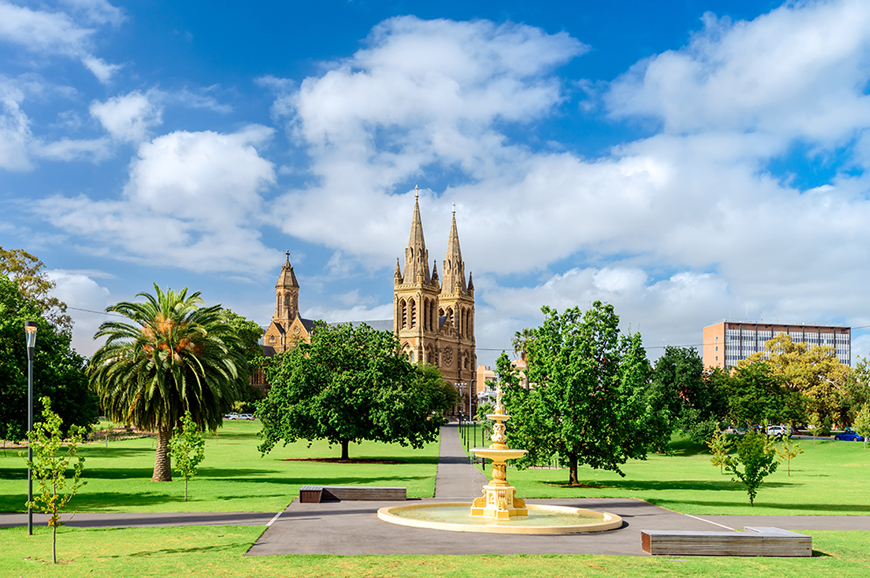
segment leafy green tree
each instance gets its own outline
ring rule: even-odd
[[[714,383],[705,378],[703,363],[696,349],[691,347],[684,348],[668,346],[663,354],[656,363],[652,376],[650,391],[651,402],[656,408],[657,423],[664,435],[677,430],[685,432],[697,443],[706,443],[718,429],[719,420],[723,411],[724,403]]]
[[[80,480],[85,459],[77,454],[78,446],[81,442],[84,429],[74,425],[69,428],[65,452],[60,451],[65,438],[61,428],[62,418],[51,410],[51,399],[43,396],[40,400],[43,406],[42,421],[35,424],[28,436],[33,453],[33,460],[27,460],[25,452],[21,454],[38,485],[38,491],[32,502],[27,502],[26,505],[50,515],[48,524],[52,529],[52,561],[57,564],[56,543],[57,528],[66,523],[60,520],[60,514],[81,486],[87,483]],[[67,471],[73,458],[72,479],[67,480]]]
[[[771,365],[761,360],[752,363],[739,365],[729,380],[724,384],[727,398],[727,415],[733,424],[794,423],[803,420],[805,404],[801,393],[787,387],[782,376],[775,371]]]
[[[842,402],[843,389],[851,371],[850,367],[840,362],[833,347],[795,343],[786,333],[781,333],[766,342],[764,350],[741,360],[737,365],[744,365],[765,361],[771,366],[773,373],[779,377],[788,388],[801,392],[805,399],[809,419],[815,423],[837,420]]]
[[[866,450],[868,439],[870,436],[870,403],[868,403],[863,405],[854,422],[855,431],[864,438],[864,447]]]
[[[0,274],[5,275],[14,281],[23,298],[34,302],[43,316],[61,331],[69,332],[72,328],[72,318],[66,313],[67,305],[50,294],[57,284],[46,275],[43,262],[33,255],[21,249],[5,249],[0,245]]]
[[[180,424],[184,412],[189,412],[199,429],[215,431],[222,424],[222,417],[241,396],[240,383],[244,383],[247,365],[237,333],[222,320],[220,305],[205,307],[198,291],[188,296],[186,288],[179,292],[168,289],[164,292],[155,284],[156,295],[140,293],[146,302],[122,302],[106,309],[128,318],[131,322],[111,321],[102,324],[95,337],[107,337],[106,344],[93,355],[89,369],[91,386],[98,394],[107,417],[119,423],[129,423],[158,434],[153,481],[171,481],[171,464],[168,445],[174,427]]]
[[[650,369],[639,334],[622,335],[618,328],[619,319],[611,306],[596,302],[584,313],[575,307],[560,313],[548,307],[543,308],[545,319],[541,326],[533,330],[528,350],[528,379],[536,386],[529,391],[513,385],[506,388],[504,402],[507,412],[513,416],[508,428],[509,445],[523,448],[529,451],[519,465],[529,465],[547,460],[556,454],[569,471],[569,484],[578,485],[577,468],[582,464],[623,474],[619,467],[629,459],[644,459],[649,448],[662,445],[662,439],[648,427],[652,410],[647,401],[647,387]]]
[[[723,468],[729,464],[730,460],[729,454],[731,450],[732,444],[728,436],[717,430],[710,441],[706,442],[713,456],[711,459],[711,465],[720,467],[720,474],[724,473]]]
[[[782,461],[786,461],[788,475],[790,478],[790,461],[803,453],[803,449],[799,443],[795,443],[787,438],[783,440],[783,444],[780,448],[776,448],[777,454]]]
[[[743,483],[749,496],[750,506],[754,506],[754,500],[765,477],[775,472],[779,464],[777,460],[773,441],[764,434],[751,430],[736,442],[736,457],[732,457],[726,465],[726,469],[734,475],[737,479]],[[739,467],[743,467],[742,472]]]
[[[200,429],[194,421],[190,412],[186,411],[181,420],[181,424],[174,428],[174,434],[169,443],[170,456],[175,462],[175,467],[179,474],[183,477],[185,486],[184,501],[188,500],[188,481],[197,474],[197,468],[204,458],[205,448],[205,440]]]
[[[0,436],[9,441],[16,442],[24,439],[27,427],[27,358],[24,321],[36,321],[38,329],[33,363],[34,397],[50,396],[53,401],[53,408],[63,419],[61,430],[65,433],[73,423],[89,428],[97,422],[98,411],[97,398],[88,388],[84,359],[71,348],[70,332],[60,330],[42,316],[43,308],[35,301],[24,297],[15,282],[0,273]]]
[[[259,370],[261,365],[267,362],[259,341],[263,334],[263,329],[255,322],[235,313],[228,309],[222,309],[221,314],[222,320],[235,331],[242,347],[244,356],[247,363],[247,371],[240,375],[239,387],[241,392],[241,396],[234,406],[235,410],[241,412],[253,412],[257,403],[263,399],[264,393],[262,389],[252,385],[250,376]]]
[[[400,351],[400,344],[391,331],[377,331],[365,324],[355,327],[349,324],[330,326],[317,322],[309,343],[300,343],[297,347],[278,355],[268,368],[267,375],[271,388],[266,399],[259,404],[257,414],[263,424],[261,453],[269,452],[278,442],[291,443],[301,439],[324,439],[341,446],[341,459],[349,460],[349,443],[368,440],[407,445],[417,448],[437,438],[443,421],[442,414],[459,401],[454,387],[442,379],[438,368],[428,365],[412,365]]]

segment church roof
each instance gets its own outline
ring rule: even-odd
[[[345,323],[350,323],[352,327],[358,327],[365,324],[379,331],[393,331],[393,319],[386,319],[384,320],[368,320],[360,321],[338,322],[331,323],[328,325],[333,326]]]

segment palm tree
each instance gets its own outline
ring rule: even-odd
[[[156,297],[146,293],[138,293],[147,300],[143,303],[122,302],[107,308],[106,312],[121,314],[132,322],[110,321],[102,324],[94,338],[107,337],[106,343],[92,357],[89,367],[90,386],[98,394],[107,417],[117,422],[133,424],[142,429],[157,432],[156,455],[152,481],[171,481],[171,468],[168,444],[173,429],[188,410],[199,428],[214,431],[222,422],[223,415],[241,395],[241,386],[248,377],[242,344],[232,329],[220,317],[221,306],[203,307],[199,291],[187,296],[187,287],[179,292],[168,289],[164,293],[155,283]]]

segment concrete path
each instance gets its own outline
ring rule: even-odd
[[[471,465],[463,449],[457,423],[451,423],[442,427],[441,432],[440,449],[435,486],[435,499],[453,499],[470,500],[482,495],[482,487],[489,481],[477,468]]]

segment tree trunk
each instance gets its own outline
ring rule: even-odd
[[[53,564],[57,564],[56,549],[56,535],[57,525],[55,524],[52,528],[52,550]]]
[[[342,440],[341,442],[342,448],[341,459],[344,460],[348,460],[349,458],[349,454],[348,450],[349,442],[348,440]]]
[[[185,486],[184,501],[187,501],[188,499],[188,478],[185,477]]]
[[[573,453],[569,455],[569,485],[574,486],[579,485],[577,473],[577,455]]]
[[[157,442],[155,464],[151,482],[157,482],[172,481],[171,468],[171,459],[168,450],[168,442],[171,436],[171,428],[166,428],[157,430]]]

